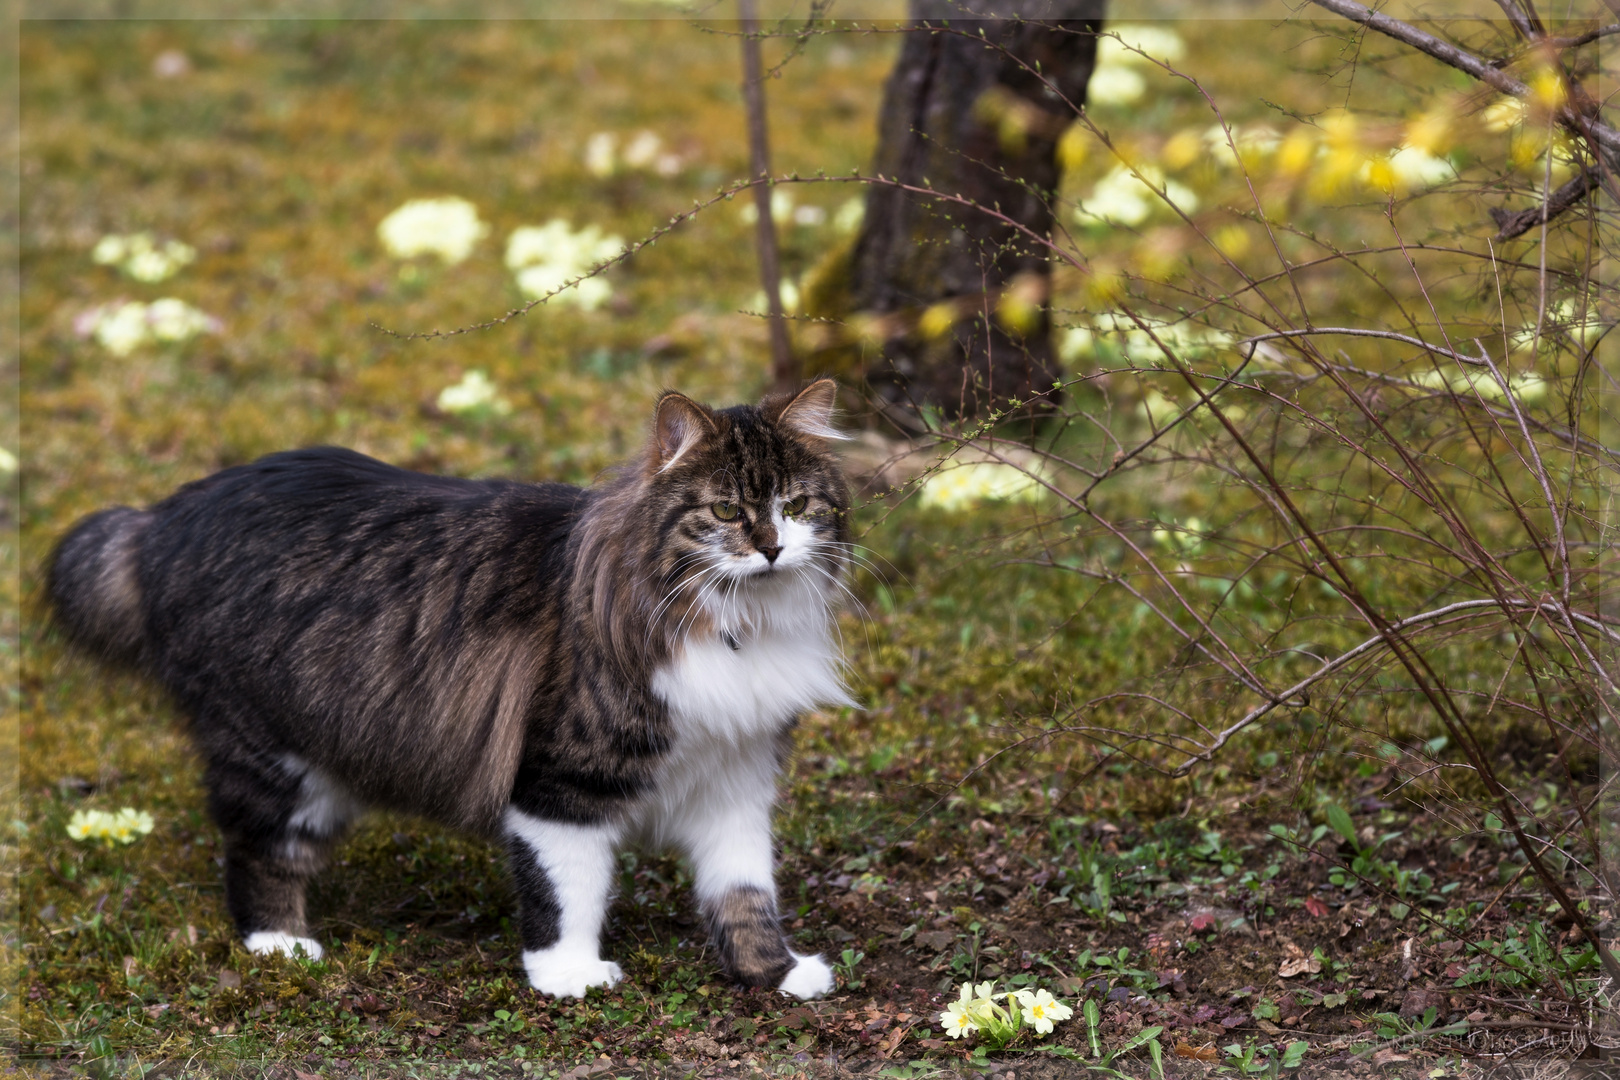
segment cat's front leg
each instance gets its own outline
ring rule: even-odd
[[[511,868],[519,899],[523,960],[531,985],[545,995],[581,997],[592,986],[613,985],[623,976],[619,966],[600,957],[600,934],[612,885],[616,851],[621,829],[615,825],[579,825],[539,818],[509,806],[504,819]]]
[[[683,809],[676,824],[678,836],[692,860],[697,897],[707,920],[723,967],[730,976],[749,986],[771,986],[800,999],[820,998],[835,986],[832,971],[819,956],[793,953],[782,932],[777,905],[770,821],[775,767],[759,768],[760,776],[746,778],[736,766],[719,772],[714,783],[699,790]]]

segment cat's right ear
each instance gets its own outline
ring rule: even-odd
[[[691,450],[719,431],[706,407],[675,391],[665,391],[657,401],[654,426],[654,450],[657,458],[655,470],[661,472],[673,466]]]

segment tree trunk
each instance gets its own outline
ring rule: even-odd
[[[1058,139],[1074,118],[1094,65],[1103,0],[912,0],[912,26],[886,88],[873,173],[969,199],[1000,212],[1042,237],[1052,234],[1052,199],[1059,181]],[[1015,228],[980,212],[876,184],[868,189],[865,217],[849,272],[852,309],[877,315],[886,337],[880,360],[867,366],[867,380],[880,397],[903,412],[928,404],[950,415],[974,415],[1051,388],[1059,376],[1053,353],[1048,303],[1051,263],[1044,251]],[[1025,63],[1054,85],[1054,94]]]

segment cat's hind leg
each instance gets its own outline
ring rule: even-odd
[[[582,825],[539,818],[509,806],[504,821],[511,869],[519,900],[523,960],[531,985],[545,995],[581,997],[592,986],[612,985],[622,977],[620,966],[600,956],[600,935],[613,882],[616,848],[622,831],[616,824]]]
[[[309,934],[305,905],[307,882],[323,866],[330,849],[359,809],[342,787],[292,755],[281,755],[265,762],[242,754],[211,761],[207,777],[211,811],[224,836],[226,904],[248,951],[259,953],[302,954],[318,960],[324,950]]]

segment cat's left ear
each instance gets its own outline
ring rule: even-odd
[[[778,415],[777,422],[804,435],[821,439],[844,439],[848,437],[833,426],[833,416],[838,388],[836,382],[828,377],[814,381],[803,389],[786,404]]]

